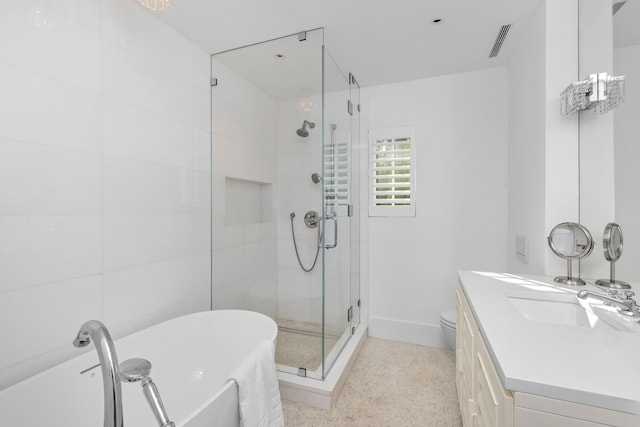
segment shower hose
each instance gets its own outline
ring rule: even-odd
[[[320,248],[319,244],[315,246],[317,246],[315,255],[313,263],[309,269],[305,268],[300,258],[299,253],[297,246],[294,228],[294,222],[295,214],[293,211],[290,215],[291,228],[294,247],[298,263],[303,271],[307,272],[311,272],[314,268],[317,262]]]

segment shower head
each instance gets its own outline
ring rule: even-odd
[[[311,176],[311,178],[314,184],[315,184],[319,183],[322,179],[322,178],[319,174],[314,172]]]
[[[303,123],[302,127],[296,131],[296,134],[301,137],[306,137],[310,134],[306,128],[307,124],[311,130],[315,127],[315,123],[304,120]]]

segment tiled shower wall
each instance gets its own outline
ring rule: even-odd
[[[214,240],[213,307],[217,309],[229,308],[255,310],[275,318],[277,306],[277,255],[275,250],[276,226],[274,219],[274,206],[277,172],[277,104],[272,98],[214,58],[212,62],[212,73],[219,80],[212,92],[213,169],[213,230]]]
[[[310,268],[313,262],[317,246],[317,229],[305,227],[303,219],[306,211],[314,210],[322,215],[322,202],[321,183],[315,184],[311,179],[312,172],[322,174],[322,98],[318,95],[310,98],[312,109],[308,112],[298,110],[298,99],[282,101],[278,104],[278,187],[276,221],[278,228],[278,317],[286,319],[318,323],[322,321],[322,253],[319,254],[317,264],[313,271],[307,273],[302,270],[298,264],[292,238],[290,214],[295,212],[294,225],[299,256],[306,269]],[[309,137],[303,138],[298,136],[295,131],[302,126],[303,120],[307,120],[316,124],[315,129],[309,129]]]
[[[0,3],[0,255],[0,389],[81,352],[70,345],[81,323],[90,319],[102,320],[116,337],[186,312],[205,310],[210,307],[211,235],[211,191],[209,97],[209,55],[170,29],[131,0],[7,0]]]

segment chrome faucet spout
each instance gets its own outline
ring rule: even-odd
[[[74,346],[79,348],[88,346],[92,340],[93,341],[99,357],[103,380],[104,408],[104,427],[123,427],[122,396],[117,357],[114,345],[111,336],[104,324],[96,320],[90,320],[83,324],[73,342]]]
[[[592,297],[603,302],[607,305],[615,306],[621,314],[634,317],[640,317],[640,308],[632,297],[636,294],[630,291],[622,292],[619,293],[615,290],[611,292],[609,296],[585,290],[583,290],[577,293],[578,298],[585,299]]]

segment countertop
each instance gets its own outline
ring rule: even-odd
[[[526,319],[508,296],[522,292],[537,291],[541,292],[564,293],[569,297],[581,290],[598,290],[595,285],[575,287],[554,284],[553,277],[460,271],[458,276],[504,388],[516,392],[521,392],[633,414],[640,415],[640,325],[631,320],[623,321],[629,326],[629,330],[623,331],[548,323]],[[640,298],[638,287],[632,285],[637,294],[636,301]]]

